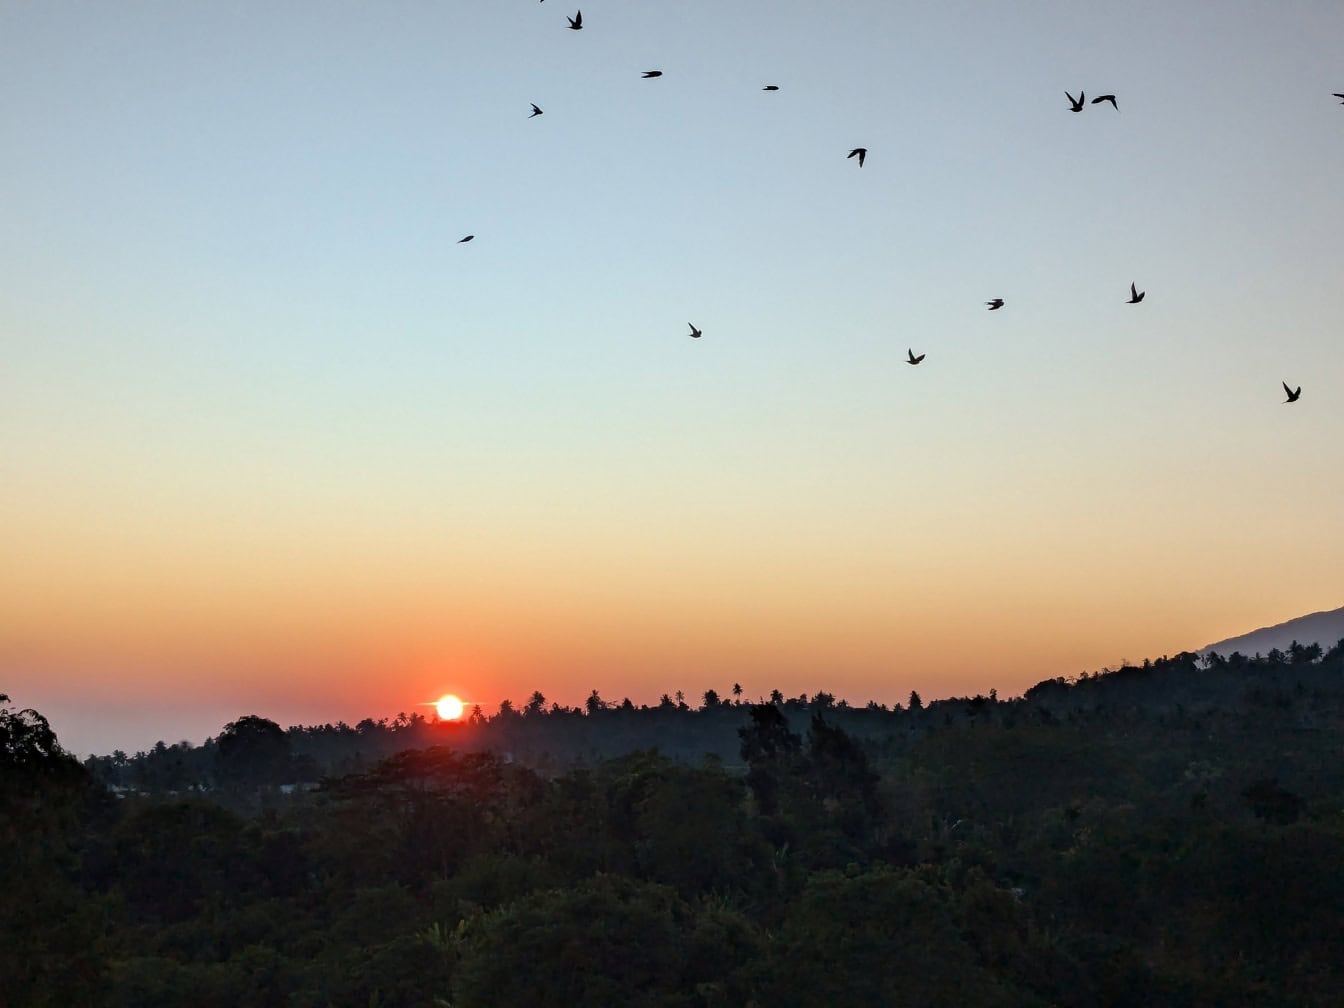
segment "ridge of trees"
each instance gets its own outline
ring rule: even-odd
[[[728,731],[731,758],[678,759],[645,746],[563,765],[531,763],[511,750],[438,745],[404,750],[285,797],[276,784],[296,769],[296,735],[253,715],[231,723],[207,750],[216,774],[209,792],[117,792],[65,753],[43,716],[0,703],[0,1001],[4,1006],[378,1008],[631,1004],[665,1008],[873,1006],[1304,1006],[1344,1004],[1344,878],[1336,869],[1344,855],[1344,649],[1225,660],[1179,656],[1036,687],[1021,699],[961,698],[884,711],[818,699],[681,708],[668,721]],[[648,714],[597,705],[553,720],[583,731]],[[514,728],[529,721],[526,709],[477,721]]]
[[[520,708],[505,699],[493,715],[476,708],[460,722],[440,722],[415,713],[357,722],[281,728],[258,715],[246,715],[200,745],[160,743],[145,752],[90,757],[84,764],[97,778],[120,789],[154,794],[269,784],[314,783],[327,776],[357,772],[403,750],[443,745],[471,751],[494,751],[550,774],[648,747],[689,763],[711,753],[728,765],[739,766],[736,732],[744,710],[756,705],[742,699],[742,686],[734,684],[730,701],[707,689],[699,706],[690,707],[681,691],[652,705],[605,701],[594,689],[581,708],[550,703],[536,690]],[[1256,715],[1269,707],[1291,715],[1305,728],[1334,724],[1316,701],[1320,693],[1338,689],[1344,663],[1344,640],[1327,651],[1314,643],[1254,656],[1184,653],[1068,678],[1042,680],[1018,698],[1000,699],[996,693],[925,701],[912,690],[907,703],[852,705],[825,691],[791,697],[772,690],[768,700],[797,732],[817,713],[859,739],[880,740],[900,732],[920,734],[979,719],[1000,723],[1074,721],[1123,708],[1134,718],[1223,719]]]

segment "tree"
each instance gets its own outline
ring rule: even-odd
[[[908,706],[911,711],[917,711],[923,709],[923,702],[918,692],[912,690],[909,697]]]
[[[703,695],[703,705],[704,709],[712,709],[720,706],[720,700],[716,691],[711,688],[705,691]]]
[[[1305,809],[1306,803],[1300,796],[1281,787],[1276,778],[1265,778],[1254,782],[1242,790],[1241,794],[1255,815],[1262,820],[1279,825],[1289,825],[1297,820]]]
[[[585,703],[586,708],[589,715],[594,715],[601,711],[606,709],[606,703],[601,698],[597,689],[593,689],[590,694]]]
[[[468,923],[459,945],[459,963],[453,979],[455,1005],[459,1008],[481,1008],[508,1005],[524,1008],[561,1005],[571,1008],[608,1008],[613,1005],[658,1006],[679,1003],[670,999],[682,986],[681,972],[686,968],[685,934],[689,908],[667,887],[611,876],[599,875],[572,888],[534,893]]]
[[[741,697],[743,692],[743,688],[740,683],[735,682],[732,688],[732,692],[736,703],[740,703]]]
[[[861,873],[821,871],[810,876],[800,896],[789,905],[770,959],[760,963],[762,991],[758,1003],[796,1008],[828,1008],[834,1005],[879,1008],[983,1008],[1041,1004],[1037,999],[1013,995],[998,985],[959,930],[954,894],[944,885],[917,874],[883,867]]]
[[[750,708],[750,725],[739,729],[740,755],[748,765],[747,781],[762,813],[769,815],[778,810],[781,781],[794,773],[802,744],[801,737],[789,730],[788,722],[778,707],[772,704],[757,704]]]
[[[33,709],[13,710],[5,705],[11,702],[7,695],[0,693],[0,820],[17,821],[19,814],[35,812],[56,796],[77,793],[85,778],[82,766],[61,747],[46,718]]]
[[[81,804],[90,778],[83,766],[61,747],[46,718],[33,709],[12,710],[8,696],[0,693],[0,876],[4,879],[0,894],[0,999],[0,1005],[31,1005],[39,1008],[98,1003],[105,968],[99,932],[104,924],[72,880],[76,870],[75,849]]]
[[[836,804],[840,828],[853,841],[860,841],[879,813],[876,787],[880,777],[870,767],[866,753],[860,744],[841,728],[828,724],[820,713],[813,713],[808,736],[808,752],[811,776],[819,796]]]
[[[248,715],[226,725],[216,741],[216,766],[223,782],[247,788],[276,785],[285,781],[290,775],[291,763],[290,742],[285,732],[273,721],[254,715]]]

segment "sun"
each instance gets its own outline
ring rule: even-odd
[[[457,720],[462,715],[464,708],[463,702],[455,695],[447,694],[439,698],[434,704],[439,718],[445,721]]]

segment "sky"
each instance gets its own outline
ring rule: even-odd
[[[559,1],[0,4],[0,692],[47,715],[66,747],[83,754],[205,738],[248,712],[289,725],[390,716],[451,691],[489,711],[538,689],[558,703],[743,687],[747,697],[826,690],[855,702],[1024,690],[1039,680],[1185,650],[1344,602],[1344,363],[1339,316],[1344,146],[1344,4],[1322,2],[1122,3],[955,1],[938,4],[587,0],[578,32]],[[1117,97],[1073,115],[1064,92]]]

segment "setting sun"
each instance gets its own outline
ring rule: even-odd
[[[461,717],[464,707],[463,703],[457,696],[449,694],[441,697],[434,703],[439,719],[447,721],[455,720]]]

